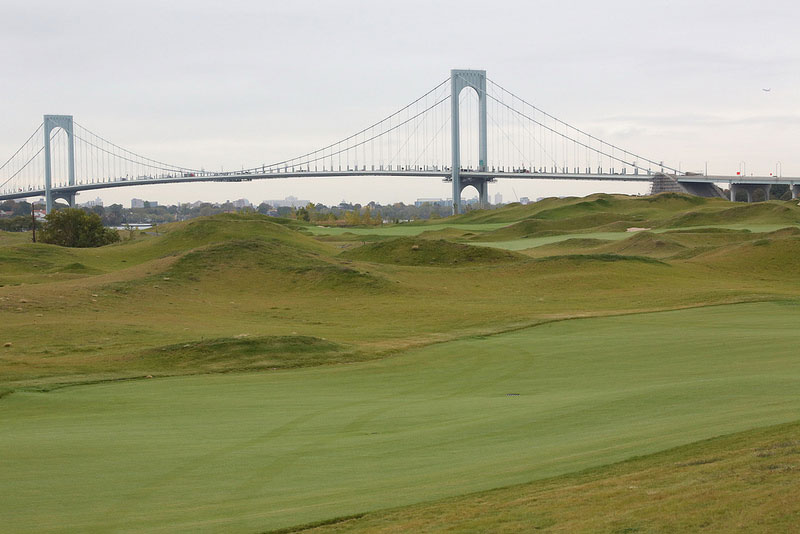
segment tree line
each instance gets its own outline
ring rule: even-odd
[[[135,224],[159,224],[230,212],[253,211],[267,215],[296,219],[320,224],[345,226],[378,225],[385,221],[396,222],[445,217],[450,214],[451,207],[426,203],[419,206],[400,202],[384,205],[372,202],[365,205],[343,202],[334,206],[329,206],[319,203],[310,203],[301,207],[280,206],[274,207],[264,202],[254,207],[240,208],[229,202],[221,204],[204,203],[198,204],[164,205],[151,206],[147,202],[143,208],[125,208],[120,204],[80,208],[86,212],[97,215],[106,227],[122,227]],[[0,217],[0,230],[13,231],[30,231],[32,224],[31,213],[32,205],[28,202],[5,201],[0,204],[0,211],[7,215]],[[44,207],[37,205],[37,210]]]

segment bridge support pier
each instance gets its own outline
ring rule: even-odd
[[[461,192],[467,187],[472,186],[479,192],[479,205],[480,209],[488,209],[489,205],[488,184],[495,180],[491,178],[466,178],[460,181],[460,189],[457,196],[460,207],[460,202]]]
[[[730,183],[730,199],[732,202],[736,202],[737,193],[744,192],[747,198],[746,202],[750,203],[754,201],[754,193],[758,191],[762,192],[765,201],[770,200],[770,194],[771,184],[738,184]]]
[[[53,203],[54,201],[59,199],[64,200],[68,203],[69,207],[75,207],[76,203],[76,193],[67,193],[63,194],[53,195],[52,196]]]
[[[792,184],[791,186],[790,184],[790,189],[793,201],[794,200],[796,200],[800,194],[800,185],[796,184]]]
[[[460,151],[459,97],[462,90],[468,87],[473,89],[477,93],[479,101],[479,135],[478,143],[479,165],[478,171],[487,171],[487,107],[486,84],[486,70],[451,70],[451,126],[452,160],[451,172],[453,192],[453,214],[462,213],[460,194],[463,189],[460,174],[461,168]],[[480,193],[482,207],[484,204],[483,198],[486,197],[488,205],[488,191],[484,182],[480,188],[473,183]]]
[[[52,165],[50,139],[52,130],[61,127],[67,135],[68,147],[68,184],[71,186],[75,185],[75,166],[74,143],[73,116],[69,115],[44,115],[43,127],[44,135],[45,185],[46,213],[50,213],[53,207],[53,202],[55,199],[52,192]],[[75,193],[72,193],[67,196],[59,197],[66,199],[70,204],[70,206],[74,206]]]

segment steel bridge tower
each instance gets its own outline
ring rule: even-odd
[[[75,186],[75,158],[74,141],[73,116],[69,115],[44,115],[43,127],[44,135],[45,182],[46,213],[50,213],[53,207],[53,203],[55,199],[60,198],[67,200],[70,206],[74,206],[75,200],[75,193],[68,193],[59,195],[54,197],[52,191],[52,170],[51,147],[50,142],[52,130],[60,127],[64,130],[67,136],[68,144],[68,186]]]
[[[480,206],[485,209],[488,205],[488,184],[493,178],[470,178],[462,180],[460,174],[461,169],[460,150],[459,97],[461,92],[466,88],[472,88],[477,94],[479,101],[479,133],[478,138],[479,172],[487,172],[487,113],[486,70],[463,70],[453,69],[451,73],[451,110],[452,142],[452,162],[451,175],[453,191],[453,214],[462,213],[461,194],[464,188],[471,185],[477,189],[479,193]]]

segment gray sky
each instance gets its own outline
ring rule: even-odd
[[[343,138],[415,99],[449,75],[450,68],[484,68],[493,79],[553,115],[634,152],[690,170],[735,174],[743,160],[748,173],[770,174],[781,161],[783,175],[800,176],[800,3],[788,1],[527,1],[293,1],[193,0],[124,2],[5,0],[0,11],[0,110],[0,160],[9,157],[37,127],[44,113],[71,114],[83,125],[127,149],[180,166],[230,169],[281,160]],[[326,203],[412,201],[418,197],[448,197],[449,186],[434,179],[266,180],[249,184],[153,186],[84,193],[79,202],[98,195],[108,202],[125,202],[133,196],[166,202],[247,198],[255,202],[292,195]],[[490,186],[490,193],[501,192],[505,198],[591,193],[602,185],[515,180]],[[637,192],[642,186],[604,184],[608,191]]]

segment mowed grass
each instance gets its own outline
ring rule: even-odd
[[[381,534],[408,532],[423,534],[454,532],[508,534],[527,532],[580,534],[663,533],[703,532],[707,533],[792,534],[797,532],[800,502],[797,498],[798,468],[800,461],[800,423],[790,423],[710,439],[624,462],[545,480],[348,519],[343,518],[328,525],[291,530],[308,534],[360,533]]]
[[[732,432],[796,420],[800,409],[799,304],[789,302],[707,307],[680,311],[561,321],[490,337],[480,336],[432,346],[376,361],[273,372],[151,379],[58,389],[47,393],[17,391],[0,399],[1,516],[9,532],[255,532],[533,481],[598,466]]]

